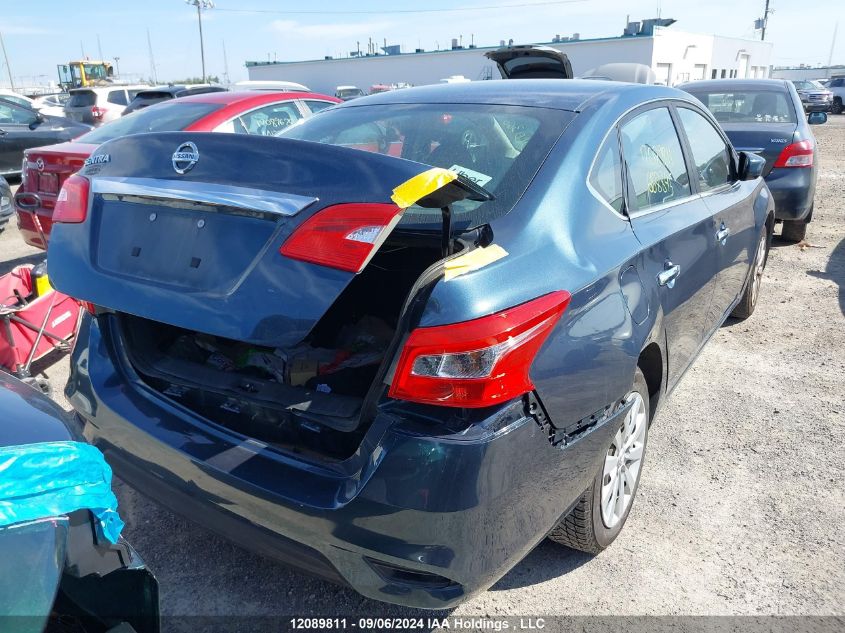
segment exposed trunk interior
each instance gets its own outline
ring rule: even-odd
[[[302,343],[288,350],[269,349],[201,333],[126,314],[119,315],[122,334],[133,367],[150,386],[211,421],[290,452],[328,460],[342,460],[354,454],[368,425],[361,417],[362,406],[383,362],[391,362],[385,355],[396,332],[404,302],[418,277],[441,257],[440,236],[434,233],[421,238],[395,232],[361,273],[354,278]]]

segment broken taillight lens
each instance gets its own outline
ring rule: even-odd
[[[52,217],[52,223],[82,223],[86,218],[87,214],[90,183],[88,179],[75,173],[66,179],[57,197]]]
[[[402,209],[393,204],[373,203],[345,203],[328,207],[317,212],[290,235],[280,249],[281,254],[290,258],[357,273],[364,268],[401,217]]]
[[[412,331],[402,351],[389,392],[391,398],[428,404],[472,408],[490,406],[522,395],[535,389],[528,372],[539,349],[568,306],[571,297],[567,291],[557,291],[500,312],[474,320],[441,326],[418,328]]]

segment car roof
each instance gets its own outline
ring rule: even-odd
[[[224,92],[220,91],[186,96],[178,100],[183,103],[207,103],[227,105],[233,105],[238,104],[247,106],[252,105],[259,105],[286,98],[293,99],[326,99],[334,102],[335,98],[328,95],[307,92],[295,91],[236,91]]]
[[[136,90],[141,90],[150,89],[151,87],[145,84],[139,85],[109,84],[111,85],[95,86],[91,86],[75,88],[71,89],[67,92],[72,93],[89,92],[100,93],[117,89]]]
[[[689,82],[678,86],[681,90],[697,89],[734,90],[773,89],[780,89],[785,90],[787,85],[787,80],[777,79],[712,79]]]
[[[517,106],[540,107],[579,112],[588,101],[603,95],[610,96],[626,93],[632,97],[638,96],[643,100],[662,98],[690,98],[687,94],[673,88],[658,86],[609,81],[565,79],[512,79],[476,81],[462,83],[434,84],[381,93],[346,102],[339,107],[359,107],[378,104],[406,104],[419,103],[513,105]]]

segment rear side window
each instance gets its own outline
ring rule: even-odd
[[[598,195],[617,212],[621,213],[623,206],[623,195],[621,175],[621,162],[619,152],[617,136],[614,130],[605,141],[600,150],[590,175],[589,183]]]
[[[315,113],[327,108],[337,105],[332,102],[323,101],[319,100],[304,100],[305,103],[312,113]]]
[[[789,94],[786,90],[761,89],[730,91],[708,92],[698,89],[688,91],[705,105],[719,122],[796,123],[796,118]]]
[[[700,190],[707,191],[718,187],[731,181],[731,173],[730,150],[721,136],[707,119],[697,112],[688,108],[680,107],[678,111],[691,148]]]
[[[94,106],[96,103],[96,94],[92,91],[87,90],[83,91],[76,91],[72,92],[66,106],[69,107],[85,107]]]
[[[78,142],[100,144],[117,137],[126,135],[150,132],[173,131],[182,130],[220,107],[218,104],[195,103],[188,103],[177,101],[169,101],[136,111],[119,119],[102,126],[78,138]]]
[[[128,103],[125,90],[113,90],[108,93],[107,97],[107,101],[114,104],[121,105],[126,105]]]
[[[295,103],[291,102],[272,104],[244,114],[233,121],[234,127],[233,132],[269,136],[274,136],[302,118],[301,114]]]
[[[621,128],[622,145],[624,158],[628,167],[629,187],[629,203],[632,211],[639,211],[687,197],[691,193],[689,179],[678,135],[668,109],[662,107],[649,110],[624,123]]]

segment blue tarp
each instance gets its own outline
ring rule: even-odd
[[[63,515],[82,509],[88,509],[96,516],[101,535],[115,544],[124,525],[117,512],[117,500],[111,488],[112,472],[100,451],[95,447],[79,442],[63,441],[38,443],[16,446],[0,447],[0,527],[43,518]]]

